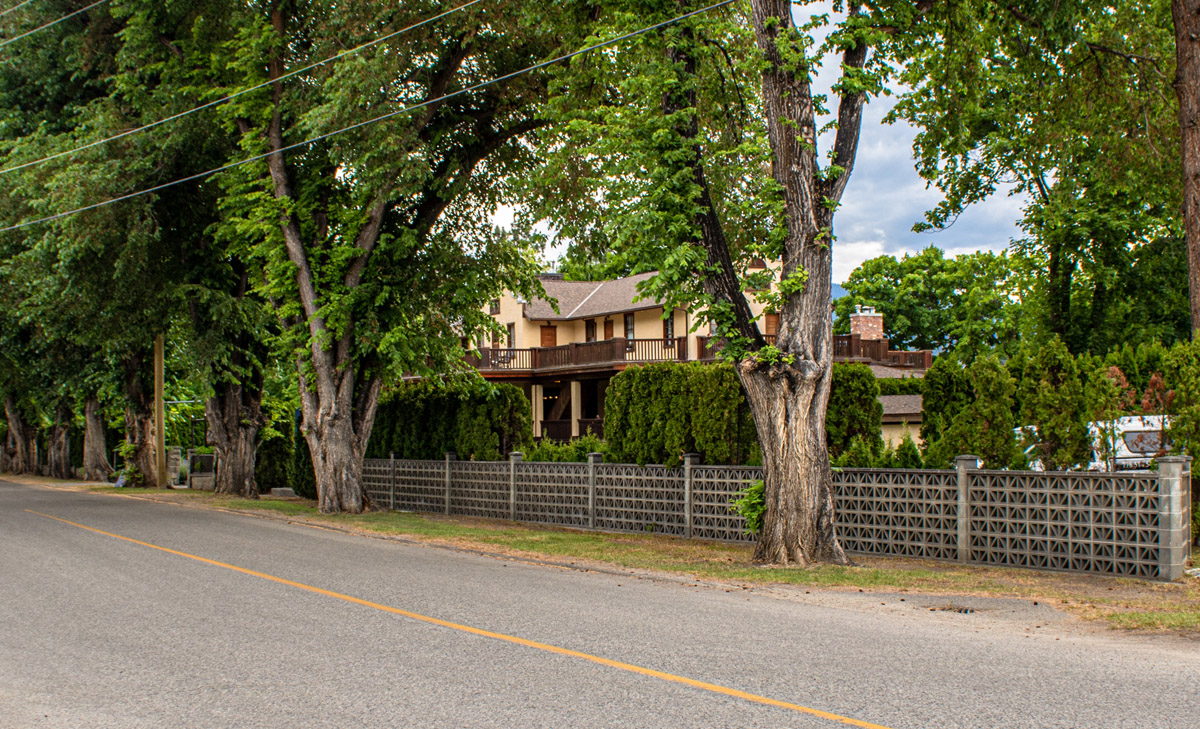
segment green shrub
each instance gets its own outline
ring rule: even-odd
[[[877,381],[880,395],[919,395],[923,394],[923,380],[919,378],[908,377],[906,378],[879,378]]]
[[[523,454],[524,461],[536,462],[586,462],[588,455],[593,452],[603,454],[607,453],[607,444],[593,433],[589,432],[583,436],[572,439],[567,442],[558,442],[546,439],[536,442],[527,448]]]
[[[834,466],[841,468],[874,468],[880,461],[880,456],[886,452],[881,444],[877,447],[872,439],[857,435],[851,440],[849,447],[833,462]]]
[[[1034,455],[1047,470],[1064,470],[1091,462],[1092,439],[1088,429],[1087,404],[1076,360],[1061,341],[1055,338],[1043,343],[1025,343],[1018,351],[1016,367],[1021,373],[1018,389],[1023,446],[1034,446]]]
[[[300,420],[301,416],[297,413],[295,425],[292,429],[292,457],[289,462],[288,479],[290,486],[297,495],[305,498],[314,499],[318,496],[311,454],[307,441],[300,429]]]
[[[1163,361],[1165,386],[1174,392],[1172,405],[1170,435],[1176,455],[1189,455],[1198,460],[1193,463],[1193,468],[1200,468],[1200,395],[1200,340],[1192,342],[1181,343],[1172,348]]]
[[[612,378],[605,397],[605,432],[610,460],[614,462],[659,463],[677,465],[685,453],[697,452],[706,463],[742,465],[757,459],[757,436],[742,389],[732,365],[667,362],[629,368]]]
[[[452,385],[430,380],[399,384],[381,399],[367,452],[369,458],[388,458],[391,454],[404,459],[441,459],[446,452],[454,452],[463,460],[504,460],[510,452],[524,450],[532,440],[531,404],[521,389],[506,383],[493,385],[482,381]]]
[[[988,468],[1004,468],[1010,465],[1017,452],[1013,411],[1016,385],[1011,375],[995,352],[979,356],[966,371],[972,388],[973,398],[959,412],[953,415],[941,438],[929,446],[926,456],[928,462],[942,468],[952,467],[955,456],[966,454],[977,455]]]
[[[730,506],[731,511],[740,515],[745,519],[745,527],[744,532],[749,536],[756,535],[761,529],[764,514],[766,509],[765,502],[765,482],[761,480],[755,480],[747,487],[737,492]]]
[[[960,362],[952,355],[946,354],[937,358],[933,365],[926,373],[922,381],[923,409],[923,419],[920,432],[923,442],[930,445],[939,440],[955,415],[967,406],[971,400],[971,388],[968,374]]]
[[[259,493],[269,493],[272,488],[285,488],[291,485],[289,472],[290,463],[293,457],[293,446],[291,438],[283,435],[275,435],[262,441],[258,446],[255,468],[255,479]]]
[[[831,459],[835,459],[847,451],[855,438],[864,439],[872,452],[877,453],[883,450],[881,431],[882,407],[878,400],[879,390],[878,382],[869,366],[862,364],[834,363],[832,369],[832,382],[826,417],[826,438]]]
[[[920,449],[916,444],[913,439],[910,432],[905,428],[902,435],[902,440],[896,447],[893,467],[903,469],[920,469],[925,467]]]

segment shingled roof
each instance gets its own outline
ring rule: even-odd
[[[638,295],[637,284],[655,276],[655,271],[614,280],[594,282],[565,281],[555,276],[545,276],[539,277],[548,297],[557,300],[559,312],[555,312],[548,300],[539,298],[523,305],[523,316],[529,320],[562,321],[595,318],[620,313],[656,308],[662,305],[658,301],[649,299],[633,302]]]
[[[923,397],[919,395],[882,395],[877,397],[883,408],[882,422],[887,423],[907,422],[911,423],[920,422],[923,416]]]

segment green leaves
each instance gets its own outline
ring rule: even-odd
[[[995,347],[1008,348],[1017,340],[1023,313],[1023,277],[1012,256],[985,252],[946,258],[941,250],[931,246],[914,255],[906,255],[898,260],[889,256],[881,256],[862,263],[843,284],[849,295],[836,301],[835,333],[849,333],[849,317],[857,305],[874,306],[882,315],[892,349],[958,350],[968,362],[976,353]]]
[[[628,368],[612,379],[605,400],[605,436],[608,443],[608,459],[617,462],[656,463],[678,466],[684,453],[697,452],[705,463],[739,465],[755,458],[757,436],[741,386],[731,364],[662,363]]]

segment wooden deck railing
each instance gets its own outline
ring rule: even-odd
[[[683,338],[665,339],[635,339],[615,338],[609,340],[536,348],[481,348],[477,356],[468,357],[468,361],[479,369],[485,371],[544,371],[620,363],[675,361],[686,361],[688,357],[687,339]]]
[[[927,369],[932,366],[933,354],[931,350],[908,351],[890,351],[887,339],[863,340],[857,335],[833,335],[833,361],[849,361],[870,362],[905,368]],[[716,346],[715,337],[705,336],[698,336],[697,360],[710,361],[716,359]],[[770,345],[775,342],[775,335],[764,336]]]
[[[688,339],[680,337],[672,339],[627,339],[623,338],[539,348],[482,348],[478,354],[468,357],[468,361],[482,371],[510,371],[533,372],[563,370],[582,367],[611,365],[619,363],[641,363],[689,360]],[[863,340],[857,335],[834,335],[833,340],[833,360],[871,362],[904,368],[927,369],[932,366],[933,353],[929,350],[911,351],[889,351],[887,340]],[[716,359],[715,337],[698,336],[695,360],[710,361]],[[775,335],[764,337],[770,345],[775,342]]]

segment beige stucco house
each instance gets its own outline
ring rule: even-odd
[[[628,366],[663,361],[714,361],[707,321],[698,322],[683,308],[666,312],[661,303],[648,299],[638,300],[638,285],[655,274],[648,273],[614,280],[585,282],[564,280],[559,274],[544,274],[539,278],[548,298],[524,301],[510,294],[490,303],[487,311],[501,327],[474,344],[479,350],[474,362],[486,379],[509,382],[523,388],[532,403],[534,436],[563,440],[591,431],[603,435],[604,396],[611,378]],[[882,335],[882,317],[872,311],[852,315],[852,334],[834,336],[834,359],[867,362],[879,377],[919,376],[932,364],[931,352],[890,352]],[[778,316],[765,311],[762,303],[750,303],[760,330],[770,341],[778,327]],[[857,326],[873,338],[865,339]]]

